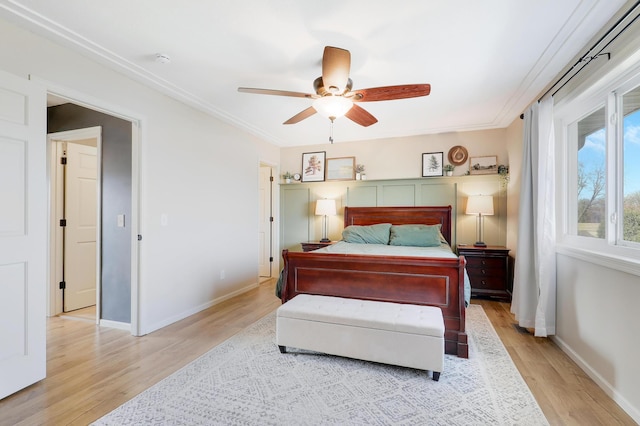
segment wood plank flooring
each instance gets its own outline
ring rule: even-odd
[[[273,294],[275,281],[271,280],[246,293],[143,337],[133,337],[126,331],[96,327],[91,320],[71,317],[55,317],[48,320],[47,371],[46,379],[0,401],[0,425],[86,425],[99,418],[278,307],[280,302]],[[473,300],[483,307],[535,397],[552,425],[634,425],[633,420],[627,415],[565,355],[550,340],[535,338],[530,334],[520,332],[514,328],[508,304],[494,301]]]
[[[492,324],[551,425],[636,425],[632,418],[628,415],[556,345],[549,339],[535,337],[529,332],[516,326],[508,303],[473,298],[472,303],[480,304],[484,309]]]

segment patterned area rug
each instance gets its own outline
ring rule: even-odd
[[[547,421],[481,307],[472,304],[467,311],[467,331],[469,335],[470,359],[462,359],[447,355],[439,383],[430,379],[427,372],[302,351],[281,354],[275,344],[275,311],[97,421],[95,425],[321,425],[547,425]]]

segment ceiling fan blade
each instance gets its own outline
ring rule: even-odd
[[[330,93],[336,94],[340,94],[344,92],[349,80],[350,64],[351,59],[349,50],[328,46],[326,46],[324,50],[322,64],[322,79],[324,88]]]
[[[345,114],[345,116],[361,126],[367,127],[371,125],[376,123],[378,120],[372,115],[364,109],[354,104],[350,110]]]
[[[255,88],[239,87],[237,92],[248,93],[280,96],[295,97],[308,98],[312,99],[318,97],[317,95],[298,92],[286,91],[282,90],[266,89]]]
[[[295,115],[288,120],[283,123],[284,124],[294,124],[299,122],[311,116],[316,113],[316,110],[312,107],[310,107],[306,109]]]
[[[364,102],[381,101],[401,99],[425,96],[429,95],[431,87],[430,84],[411,84],[409,85],[404,85],[380,87],[375,88],[361,89],[352,91],[352,100],[355,102]],[[346,97],[351,97],[351,94],[347,94]]]

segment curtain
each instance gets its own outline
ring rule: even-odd
[[[535,329],[535,336],[546,336],[555,334],[556,285],[555,218],[555,146],[553,122],[553,98],[549,97],[541,102],[533,104],[525,113],[524,121],[522,174],[520,194],[517,254],[515,265],[513,294],[511,310],[520,326]]]

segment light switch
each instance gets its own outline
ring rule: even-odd
[[[168,216],[166,213],[162,213],[164,214],[161,214],[160,221],[161,226],[168,226]]]
[[[125,227],[125,216],[124,214],[121,214],[117,215],[117,227]]]

